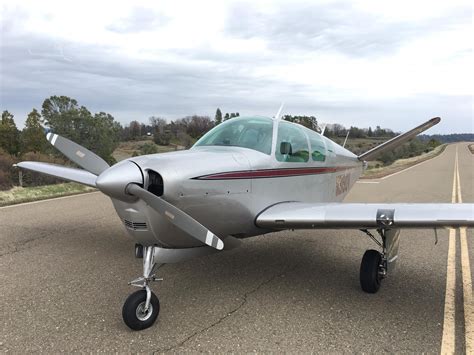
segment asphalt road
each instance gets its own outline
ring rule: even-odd
[[[364,251],[375,246],[368,237],[357,231],[301,231],[276,233],[246,240],[239,249],[163,267],[157,273],[164,281],[153,286],[161,301],[161,313],[155,326],[140,332],[130,331],[121,320],[121,307],[128,294],[135,290],[126,283],[141,274],[141,262],[133,257],[133,241],[126,234],[108,198],[98,192],[78,196],[10,207],[0,209],[0,352],[45,351],[50,352],[90,351],[151,352],[155,351],[264,352],[440,352],[443,335],[448,249],[448,231],[439,231],[439,244],[434,246],[434,232],[429,230],[406,230],[402,232],[400,263],[397,273],[385,280],[379,293],[370,296],[359,289],[359,265]],[[442,155],[398,174],[379,180],[358,182],[345,201],[354,202],[451,202],[456,146],[459,154],[459,172],[463,202],[474,202],[474,159],[466,144],[450,145]],[[457,353],[465,352],[464,310],[459,235],[457,230],[456,237],[455,328],[452,335]],[[472,231],[467,231],[471,270],[474,265]]]

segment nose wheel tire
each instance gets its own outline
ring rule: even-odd
[[[382,257],[381,253],[375,250],[367,250],[364,254],[362,260],[360,268],[360,283],[362,290],[368,293],[375,293],[379,290],[383,276]]]
[[[159,314],[160,306],[158,297],[152,292],[151,295],[149,310],[145,310],[146,298],[146,290],[140,290],[131,294],[126,300],[123,306],[122,313],[123,320],[128,327],[133,330],[143,330],[153,325]]]

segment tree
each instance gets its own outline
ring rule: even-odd
[[[209,116],[203,116],[193,115],[192,117],[186,117],[186,123],[187,121],[186,133],[190,136],[194,138],[198,138],[208,131],[213,127],[213,123]]]
[[[284,115],[282,120],[285,120],[296,123],[300,124],[308,128],[317,132],[320,132],[320,129],[318,125],[317,118],[313,116],[300,116]]]
[[[14,116],[6,110],[2,112],[0,124],[0,147],[7,152],[12,155],[16,155],[19,151],[19,132],[17,128],[13,118]]]
[[[113,116],[104,112],[99,112],[89,119],[84,129],[84,135],[82,140],[82,144],[103,158],[110,163],[115,163],[115,160],[112,156],[112,152],[119,146],[122,127],[119,122],[115,121]]]
[[[217,108],[215,116],[215,125],[217,125],[221,123],[222,121],[222,113],[220,109],[221,108]]]
[[[118,122],[115,122],[113,116],[104,112],[100,112],[93,115],[86,107],[78,105],[77,101],[66,96],[52,96],[43,102],[42,109],[42,122],[55,133],[70,139],[79,144],[93,151],[107,161],[112,163],[114,160],[111,154],[118,144],[122,128]]]
[[[367,135],[368,137],[372,137],[373,136],[373,132],[370,126],[368,129]]]
[[[26,120],[25,127],[21,134],[21,140],[22,144],[21,149],[22,153],[31,152],[45,152],[48,146],[44,134],[44,129],[41,125],[41,116],[39,112],[34,108],[28,115]]]
[[[229,113],[226,113],[224,119],[224,121],[228,120],[230,118]]]
[[[135,120],[131,122],[130,123],[130,137],[133,141],[141,136],[141,126],[139,122]]]
[[[160,117],[151,116],[149,119],[150,125],[151,125],[153,134],[159,133],[163,133],[167,123],[165,119]]]

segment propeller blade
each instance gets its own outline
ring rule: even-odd
[[[50,143],[68,158],[72,161],[85,169],[93,174],[98,175],[110,167],[103,159],[91,151],[68,139],[52,133],[47,133],[46,137]]]
[[[223,241],[201,224],[190,216],[181,210],[159,197],[144,189],[137,185],[132,183],[127,186],[127,193],[138,197],[144,201],[157,212],[168,219],[174,225],[203,243],[218,250],[222,250],[224,246]]]
[[[25,161],[14,165],[14,166],[37,172],[49,175],[63,179],[79,183],[93,187],[96,187],[96,183],[97,176],[87,171],[80,169],[71,168],[59,165],[52,164],[40,162]]]

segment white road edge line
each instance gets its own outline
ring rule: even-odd
[[[70,198],[79,197],[88,194],[93,194],[100,193],[100,191],[94,191],[90,192],[86,192],[67,196],[63,196],[59,197],[51,198],[35,201],[22,203],[16,204],[0,207],[0,210],[3,209],[18,207],[35,204],[58,200],[66,199]]]
[[[396,172],[392,174],[385,176],[381,178],[380,179],[380,180],[384,180],[391,177],[395,176],[399,174],[407,171],[411,169],[419,166],[427,162],[432,160],[434,158],[431,158],[424,161],[417,163],[416,164],[399,171]]]
[[[466,228],[460,228],[461,262],[462,275],[463,295],[465,329],[465,348],[466,354],[474,354],[474,308],[472,296],[472,281],[468,249]],[[459,162],[457,161],[456,177],[457,181],[457,193],[458,203],[463,203],[462,198],[459,171]]]
[[[445,299],[442,337],[441,346],[441,354],[455,354],[455,304],[456,270],[456,230],[450,227],[449,232],[449,239],[447,263],[446,284]],[[456,203],[456,185],[457,181],[456,177],[457,161],[457,150],[456,152],[454,167],[452,194],[452,203]]]
[[[379,178],[377,178],[373,179],[373,180],[384,180],[391,177],[395,176],[399,174],[407,171],[415,167],[417,167],[427,162],[432,160],[432,159],[436,158],[436,156],[415,164],[402,170],[396,172],[386,176]],[[381,182],[379,181],[371,181],[363,182],[359,180],[357,183],[370,183],[377,184]],[[372,179],[367,179],[368,180],[372,180]]]

